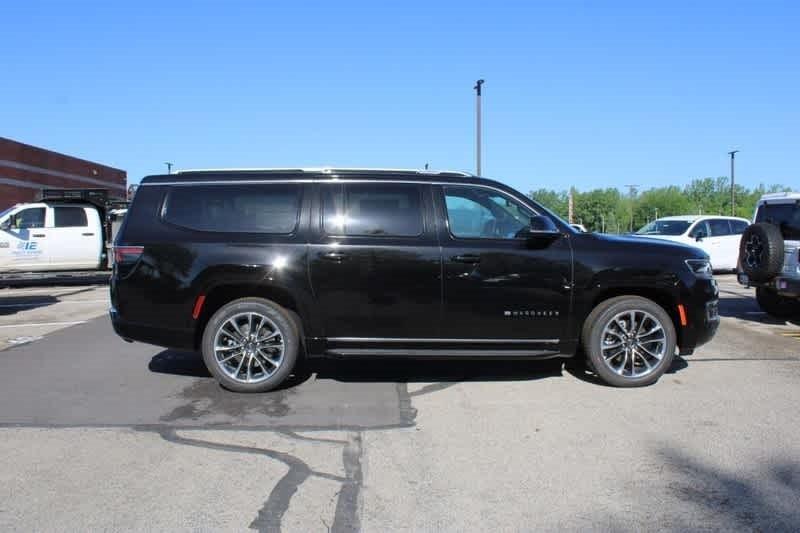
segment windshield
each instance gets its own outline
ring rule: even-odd
[[[674,236],[681,235],[687,230],[691,222],[679,220],[670,220],[660,219],[649,223],[637,231],[636,234],[641,235],[663,235]]]
[[[14,209],[14,206],[11,207],[6,209],[1,212],[0,213],[0,220],[1,220],[9,213]]]
[[[764,222],[773,224],[779,227],[783,237],[786,240],[800,240],[800,204],[796,203],[785,203],[781,204],[766,204],[761,206],[758,210],[755,223]]]

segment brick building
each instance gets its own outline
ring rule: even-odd
[[[41,188],[108,188],[110,197],[125,198],[127,193],[127,176],[125,171],[14,141],[0,136],[0,211],[17,203],[38,201]]]

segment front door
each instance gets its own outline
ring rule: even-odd
[[[571,305],[572,263],[571,245],[566,234],[551,242],[534,246],[523,236],[532,216],[537,215],[531,208],[501,191],[478,185],[445,186],[436,187],[439,209],[445,214],[446,224],[440,231],[443,257],[444,277],[442,336],[455,339],[473,339],[552,344],[563,339]]]
[[[437,337],[440,316],[441,294],[441,267],[439,249],[434,229],[429,185],[398,183],[331,183],[318,184],[317,210],[322,216],[311,224],[316,227],[316,236],[310,248],[310,274],[313,291],[324,322],[324,336],[330,339],[369,339],[376,342]]]
[[[8,218],[9,225],[0,231],[0,271],[26,271],[47,270],[49,258],[48,250],[47,231],[45,224],[47,207],[28,207],[16,212]]]
[[[53,269],[76,269],[97,268],[100,257],[102,236],[96,227],[90,227],[86,208],[81,206],[55,206],[52,210],[54,216],[52,224],[48,224],[48,236],[53,244],[50,250],[50,264]]]

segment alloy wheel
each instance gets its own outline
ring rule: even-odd
[[[617,314],[609,320],[603,330],[601,338],[601,352],[603,360],[606,366],[618,375],[627,378],[640,378],[654,372],[659,366],[666,353],[667,339],[663,326],[657,317],[643,310],[629,310]]]
[[[284,336],[279,327],[266,316],[255,312],[247,312],[237,314],[227,319],[217,330],[214,340],[214,359],[220,369],[229,377],[241,383],[259,383],[269,378],[280,368],[284,358]]]

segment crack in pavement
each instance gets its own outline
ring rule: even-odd
[[[179,428],[158,428],[157,432],[165,440],[171,443],[223,451],[261,455],[280,461],[289,467],[289,471],[274,485],[268,497],[249,527],[263,533],[276,533],[281,531],[283,517],[288,510],[292,497],[309,477],[313,476],[338,482],[342,484],[337,503],[333,525],[330,530],[335,532],[360,530],[360,493],[363,483],[361,460],[363,453],[361,433],[351,433],[346,441],[341,441],[304,437],[292,431],[282,431],[276,432],[292,438],[344,444],[343,459],[345,477],[314,470],[299,458],[290,454],[262,448],[232,444],[227,444],[182,436],[178,434]]]
[[[332,533],[356,531],[360,531],[360,518],[359,514],[360,504],[360,493],[363,483],[363,475],[361,461],[363,455],[362,438],[361,433],[351,433],[343,451],[343,461],[346,477],[339,494],[333,524],[331,528]]]

